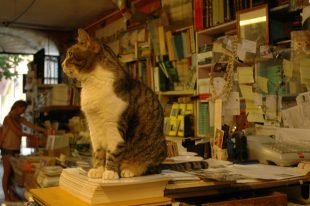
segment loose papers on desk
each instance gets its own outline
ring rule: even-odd
[[[239,165],[235,164],[230,167],[232,173],[239,174],[243,176],[248,178],[261,179],[274,180],[278,180],[296,177],[302,176],[304,175],[297,172],[296,172],[295,168],[289,167],[283,167],[271,165],[258,164],[246,165]]]
[[[260,164],[256,164],[242,165],[235,164],[224,167],[216,168],[210,168],[202,170],[192,171],[188,173],[194,174],[203,179],[207,180],[228,181],[240,181],[244,182],[245,179],[256,179],[275,180],[279,180],[296,177],[303,176],[303,174],[297,171],[296,168],[290,167],[283,167],[271,165]]]
[[[213,159],[206,159],[210,167],[207,169],[196,170],[194,171],[181,172],[169,170],[165,170],[161,173],[165,175],[165,176],[169,176],[172,180],[176,181],[191,180],[195,180],[201,179],[206,180],[229,181],[245,182],[246,179],[259,179],[274,180],[278,180],[297,177],[305,175],[299,172],[293,167],[284,167],[271,165],[259,164],[252,164],[246,165],[232,164],[232,162]],[[268,171],[268,173],[265,172]]]

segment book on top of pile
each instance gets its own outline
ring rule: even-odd
[[[143,176],[127,178],[122,178],[114,180],[95,179],[87,177],[87,172],[80,168],[69,168],[63,170],[60,177],[59,186],[66,191],[82,200],[91,204],[96,204],[132,200],[149,198],[160,197],[164,197],[164,191],[167,183],[170,178],[162,174],[147,175]]]

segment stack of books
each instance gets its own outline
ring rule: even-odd
[[[63,169],[61,166],[45,166],[39,170],[36,180],[40,187],[47,187],[58,186],[61,173]]]
[[[68,85],[64,84],[53,84],[51,88],[47,95],[46,106],[52,106],[56,105],[59,106],[63,106],[70,105],[71,100],[72,90]]]
[[[84,201],[91,204],[98,204],[116,202],[134,200],[150,198],[160,197],[164,197],[164,191],[167,183],[170,178],[162,174],[148,175],[138,177],[126,178],[121,178],[116,180],[112,180],[94,179],[87,177],[87,172],[80,168],[69,168],[63,170],[60,177],[59,185],[62,189]]]

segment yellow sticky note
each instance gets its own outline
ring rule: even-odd
[[[255,105],[253,101],[251,100],[245,100],[246,106],[246,111],[248,112],[250,110],[258,110],[256,109],[260,106]]]
[[[240,84],[253,83],[254,83],[253,72],[253,67],[239,67],[237,68],[238,76],[238,80]]]
[[[249,112],[248,113],[247,118],[248,122],[258,122],[263,123],[264,121],[264,117],[262,112],[251,111]]]
[[[246,100],[246,106],[247,120],[250,122],[264,122],[264,118],[263,114],[264,114],[262,109],[261,107],[254,104],[253,103],[252,101],[248,100]]]
[[[268,78],[266,78],[261,76],[257,76],[256,80],[257,80],[256,82],[259,87],[264,93],[268,93]]]
[[[308,58],[303,58],[302,60],[301,58],[300,64],[300,68],[301,82],[305,84],[308,84],[310,80],[310,72],[309,67],[310,69],[310,59]]]
[[[289,78],[292,78],[293,72],[293,63],[291,61],[284,59],[283,61],[283,65],[284,75]]]
[[[253,92],[252,91],[252,86],[246,85],[239,85],[239,87],[241,91],[242,97],[246,98],[244,99],[248,99],[252,100],[254,96]]]

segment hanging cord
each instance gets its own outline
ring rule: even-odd
[[[26,13],[33,5],[36,1],[37,0],[33,0],[26,8],[26,9],[13,19],[12,21],[8,22],[7,26],[9,26],[9,24],[14,23],[16,21]]]
[[[115,52],[110,48],[112,47],[110,47],[106,44],[105,43],[101,43],[102,46],[104,50],[108,52],[109,54],[122,69],[124,71],[127,73],[125,69],[124,70],[124,66],[119,59],[119,56],[115,54]]]

